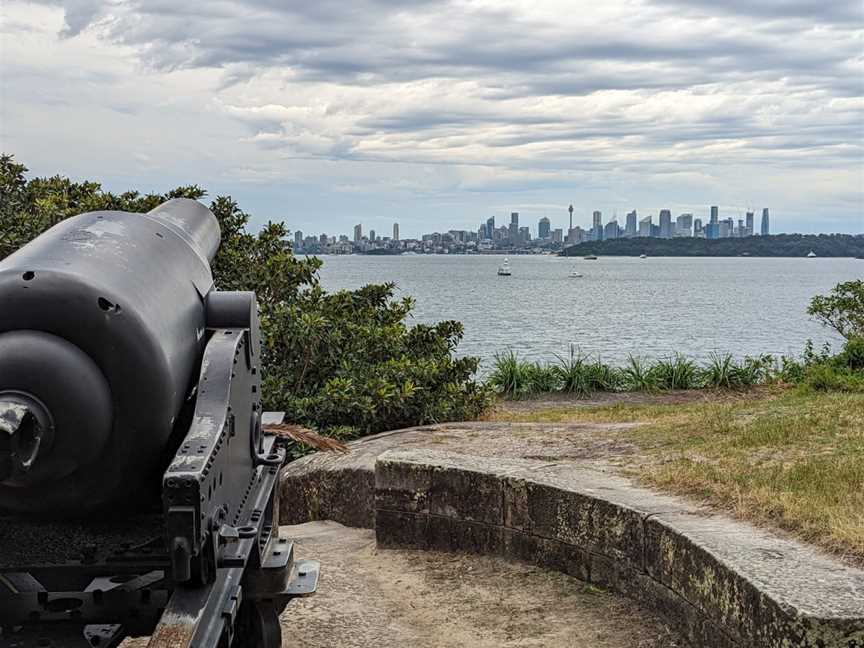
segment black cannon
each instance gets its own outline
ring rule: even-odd
[[[265,422],[281,423],[280,415],[262,413],[260,395],[260,338],[255,293],[215,291],[210,265],[220,243],[219,224],[211,212],[194,200],[174,199],[146,214],[94,211],[60,223],[0,263],[0,647],[49,646],[113,646],[129,635],[151,635],[151,647],[281,646],[278,616],[291,597],[313,593],[317,585],[318,563],[294,559],[293,544],[278,532],[277,476],[286,454],[274,437],[261,431]]]

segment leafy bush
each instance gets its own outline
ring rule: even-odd
[[[250,218],[229,195],[212,200],[210,207],[222,227],[222,244],[213,265],[216,286],[225,290],[253,290],[258,294],[264,349],[263,399],[266,407],[286,411],[290,421],[337,433],[341,438],[430,422],[475,418],[491,404],[490,390],[472,380],[480,360],[453,356],[463,333],[462,324],[452,321],[409,327],[404,323],[413,306],[411,299],[394,300],[394,284],[370,285],[355,291],[324,292],[316,276],[321,260],[294,258],[285,242],[289,233],[283,223],[268,223],[256,236],[246,231]],[[145,213],[170,197],[202,198],[206,192],[197,186],[181,187],[164,195],[129,192],[118,195],[103,191],[97,182],[76,183],[61,177],[25,180],[26,168],[4,154],[0,158],[0,259],[7,255],[55,223],[81,212],[106,209]]]
[[[832,328],[845,338],[864,337],[864,280],[855,280],[835,285],[828,295],[818,295],[813,298],[808,308],[808,314],[812,315],[825,326]]]
[[[860,371],[864,371],[864,337],[858,336],[854,337],[850,337],[845,344],[842,352],[837,357],[838,363],[853,370]]]
[[[815,390],[821,391],[864,392],[864,372],[852,370],[848,367],[831,364],[818,364],[807,367],[804,378],[804,384]]]

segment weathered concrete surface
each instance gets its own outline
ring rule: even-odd
[[[389,451],[379,457],[376,469],[376,532],[379,545],[494,554],[518,558],[612,588],[649,604],[675,620],[694,646],[863,648],[864,644],[864,571],[847,567],[799,543],[777,537],[734,520],[705,513],[680,500],[634,487],[626,479],[575,465],[512,459],[479,457],[421,449]]]
[[[282,475],[281,521],[291,524],[324,519],[334,520],[349,526],[372,528],[374,524],[374,468],[376,458],[385,451],[397,448],[433,448],[465,454],[507,458],[520,458],[581,464],[589,462],[596,469],[622,455],[630,456],[638,452],[636,446],[624,440],[609,440],[610,431],[629,427],[634,424],[549,424],[470,422],[418,427],[371,436],[349,443],[349,454],[317,453],[288,464]]]
[[[405,648],[490,648],[519,647],[570,648],[574,647],[611,648],[673,648],[684,645],[660,618],[622,597],[599,590],[562,574],[499,558],[410,550],[378,550],[372,531],[348,528],[331,522],[305,524],[285,529],[295,540],[298,555],[322,560],[322,573],[317,595],[292,602],[283,616],[284,645],[307,648]]]

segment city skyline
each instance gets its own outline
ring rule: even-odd
[[[531,249],[552,252],[583,243],[620,239],[653,238],[664,239],[683,238],[724,239],[771,235],[770,207],[763,207],[760,214],[753,210],[747,211],[741,219],[723,215],[718,205],[709,206],[707,219],[688,212],[673,217],[671,209],[659,209],[659,222],[655,224],[653,214],[640,216],[635,209],[628,212],[622,225],[615,214],[604,222],[602,210],[592,210],[591,226],[584,228],[572,221],[573,208],[571,204],[567,210],[567,229],[555,227],[550,219],[544,216],[537,221],[535,237],[518,212],[512,211],[504,222],[497,222],[494,216],[480,222],[476,230],[452,228],[421,233],[417,236],[400,237],[400,223],[392,223],[392,236],[378,234],[371,227],[365,235],[363,223],[354,224],[352,235],[325,232],[308,234],[299,229],[293,232],[293,250],[298,253],[326,253],[343,254],[359,252],[396,253],[407,251],[439,252],[488,252]]]
[[[3,52],[0,143],[34,174],[99,180],[109,190],[167,191],[179,185],[198,184],[214,195],[232,195],[253,217],[253,226],[284,219],[297,228],[347,231],[360,219],[381,233],[398,219],[406,236],[418,234],[443,217],[451,227],[472,228],[478,219],[518,211],[535,224],[542,215],[560,223],[558,210],[576,198],[574,220],[588,217],[599,204],[605,213],[698,213],[706,197],[727,213],[767,203],[781,216],[775,231],[864,232],[864,100],[864,59],[860,55],[863,30],[860,0],[753,3],[664,0],[489,2],[478,0],[402,3],[379,0],[268,3],[224,2],[146,3],[129,0],[7,0],[0,25]]]

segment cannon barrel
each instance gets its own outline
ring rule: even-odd
[[[218,221],[206,207],[193,200],[173,199],[146,214],[107,211],[86,213],[63,221],[0,262],[0,510],[24,514],[64,516],[86,513],[139,492],[149,476],[159,471],[170,456],[172,433],[193,387],[206,340],[206,297],[214,286],[210,265],[221,241]]]

